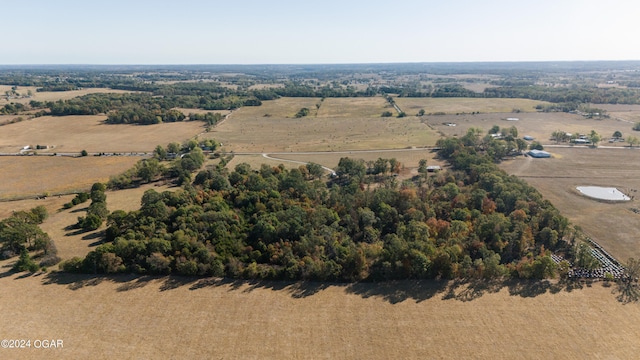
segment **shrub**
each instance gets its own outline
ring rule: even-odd
[[[78,257],[74,257],[61,263],[60,262],[59,268],[63,270],[64,271],[74,273],[78,273],[82,272],[83,260],[82,258]]]
[[[39,264],[40,267],[47,267],[52,266],[59,263],[62,259],[56,255],[52,254],[50,254],[42,258]]]
[[[19,259],[13,266],[13,270],[18,272],[27,271],[32,273],[38,271],[39,267],[31,258],[27,250],[26,249],[22,249]]]
[[[309,113],[309,109],[307,108],[302,108],[296,113],[295,117],[298,118],[304,117],[308,115]]]

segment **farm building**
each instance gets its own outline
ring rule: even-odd
[[[511,117],[506,118],[507,121],[519,121],[519,118]]]
[[[530,150],[528,153],[529,156],[536,158],[550,158],[551,156],[551,154],[545,151],[539,150]]]
[[[578,139],[572,139],[571,142],[575,144],[590,144],[591,142],[589,140],[581,138],[576,138]]]
[[[436,165],[431,165],[433,166],[427,166],[427,171],[430,172],[436,172],[441,170],[441,167]]]

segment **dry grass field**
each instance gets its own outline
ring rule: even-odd
[[[547,102],[525,99],[512,99],[468,98],[414,98],[396,97],[395,102],[408,116],[415,115],[420,109],[424,109],[427,114],[442,112],[450,114],[480,112],[481,113],[507,113],[517,109],[524,113],[535,112],[535,106],[539,104],[549,104]]]
[[[13,124],[6,125],[1,128],[2,134],[0,138],[0,152],[9,152],[16,153],[26,145],[46,145],[55,147],[45,152],[79,152],[84,149],[90,152],[151,152],[158,145],[165,145],[173,141],[181,142],[195,136],[204,130],[203,122],[198,121],[190,122],[168,123],[153,125],[112,125],[104,123],[106,116],[73,116],[57,117],[45,116]]]
[[[107,182],[110,176],[122,173],[133,166],[142,157],[134,156],[127,156],[99,157],[91,156],[75,158],[70,157],[36,156],[1,156],[0,161],[0,167],[2,171],[0,186],[0,200],[12,199],[28,196],[42,195],[46,192],[54,194],[82,191],[87,191],[94,182]]]
[[[434,129],[446,136],[464,136],[470,127],[482,128],[484,135],[495,124],[502,128],[514,126],[518,129],[519,136],[530,135],[543,144],[555,144],[550,138],[553,132],[559,130],[572,133],[589,134],[593,129],[603,137],[600,145],[625,147],[625,143],[608,144],[608,140],[615,131],[621,131],[624,138],[631,135],[640,136],[632,130],[632,123],[611,118],[607,119],[588,119],[576,114],[562,113],[491,113],[493,114],[427,116],[427,123]],[[506,121],[511,117],[518,118],[518,121]],[[444,123],[455,123],[457,126],[448,126]]]
[[[308,151],[335,151],[369,149],[384,149],[431,145],[435,143],[438,136],[416,117],[394,118],[381,118],[382,112],[389,110],[388,105],[382,97],[373,98],[325,99],[316,115],[316,105],[321,99],[309,98],[285,98],[272,101],[265,101],[261,107],[245,107],[234,112],[225,122],[202,137],[212,137],[223,143],[226,151],[245,152],[285,152]],[[308,117],[295,118],[296,112],[304,107],[311,109]]]
[[[640,105],[629,105],[615,104],[617,105],[606,104],[600,105],[600,104],[596,107],[606,110],[612,119],[613,118],[620,119],[631,123],[631,127],[634,123],[640,122]]]
[[[6,349],[0,349],[0,357],[15,359],[87,358],[96,359],[137,359],[164,358],[187,359],[389,359],[462,358],[485,359],[633,359],[639,352],[640,312],[637,304],[620,304],[612,293],[613,287],[605,287],[599,283],[571,290],[554,283],[530,282],[500,284],[494,288],[487,284],[459,285],[442,282],[406,282],[354,285],[274,282],[229,282],[218,279],[164,278],[123,276],[104,278],[54,273],[29,276],[6,274],[6,263],[2,262],[0,306],[5,314],[0,320],[0,339],[62,339],[62,349]]]
[[[10,91],[13,86],[7,85],[0,85],[0,106],[3,106],[8,103],[21,103],[26,104],[33,100],[38,101],[47,101],[68,100],[80,96],[96,93],[131,93],[131,91],[102,88],[88,88],[79,90],[52,92],[36,92],[37,87],[33,86],[19,86],[16,91],[22,96],[17,98],[12,98],[8,100],[4,97],[5,91]],[[32,92],[32,96],[28,98],[23,96],[27,96],[29,89]]]
[[[578,225],[613,255],[623,262],[630,257],[640,258],[640,241],[638,237],[640,230],[640,216],[629,209],[640,208],[638,193],[630,191],[640,189],[640,150],[620,149],[556,148],[547,148],[554,158],[545,159],[521,158],[504,162],[501,166],[504,170],[521,178],[536,188],[562,212],[573,224]],[[580,195],[575,188],[582,185],[589,185],[615,187],[631,196],[635,196],[634,201],[615,203],[600,202]]]
[[[4,124],[8,123],[19,116],[15,115],[0,115],[0,125],[4,125]]]

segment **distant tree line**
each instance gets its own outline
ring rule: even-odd
[[[243,106],[252,103],[248,100],[229,99],[215,100],[220,102],[217,107],[205,101],[201,105],[195,100],[183,97],[157,97],[143,93],[137,94],[91,94],[68,100],[62,100],[46,102],[31,101],[29,106],[33,109],[38,108],[48,108],[49,112],[43,111],[40,115],[64,116],[69,115],[88,115],[107,114],[107,123],[116,124],[156,124],[164,122],[174,122],[186,120],[186,116],[181,112],[173,108],[178,107],[194,108],[203,107],[211,107],[226,108],[236,106]],[[223,116],[219,114],[210,113],[206,114],[189,116],[189,120],[200,120],[214,126]],[[27,109],[23,104],[7,104],[0,111],[15,113]],[[234,101],[239,101],[237,105],[232,105]]]
[[[560,87],[534,86],[516,86],[514,87],[497,87],[485,89],[483,93],[484,97],[491,98],[524,98],[536,100],[546,101],[554,103],[565,103],[576,104],[575,110],[578,104],[586,103],[605,104],[640,104],[640,90],[636,89],[612,88],[603,88],[584,86]]]

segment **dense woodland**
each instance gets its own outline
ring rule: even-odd
[[[435,174],[423,172],[411,181],[398,185],[392,176],[382,176],[393,171],[395,161],[382,159],[375,164],[367,164],[362,160],[342,158],[336,170],[338,177],[328,182],[321,180],[313,164],[292,170],[264,165],[259,169],[252,169],[246,164],[239,164],[232,172],[222,167],[203,170],[179,191],[159,193],[150,189],[142,197],[140,210],[128,212],[116,210],[108,215],[105,243],[89,253],[85,259],[74,258],[61,265],[67,271],[107,273],[128,272],[159,274],[207,275],[249,278],[296,279],[347,281],[413,278],[493,277],[502,276],[545,278],[554,276],[568,266],[558,266],[549,256],[551,251],[564,251],[571,256],[573,247],[563,240],[571,236],[568,223],[549,202],[543,200],[537,191],[522,181],[499,170],[488,156],[478,153],[475,146],[465,146],[462,140],[449,139],[441,155],[451,161],[453,169]]]

